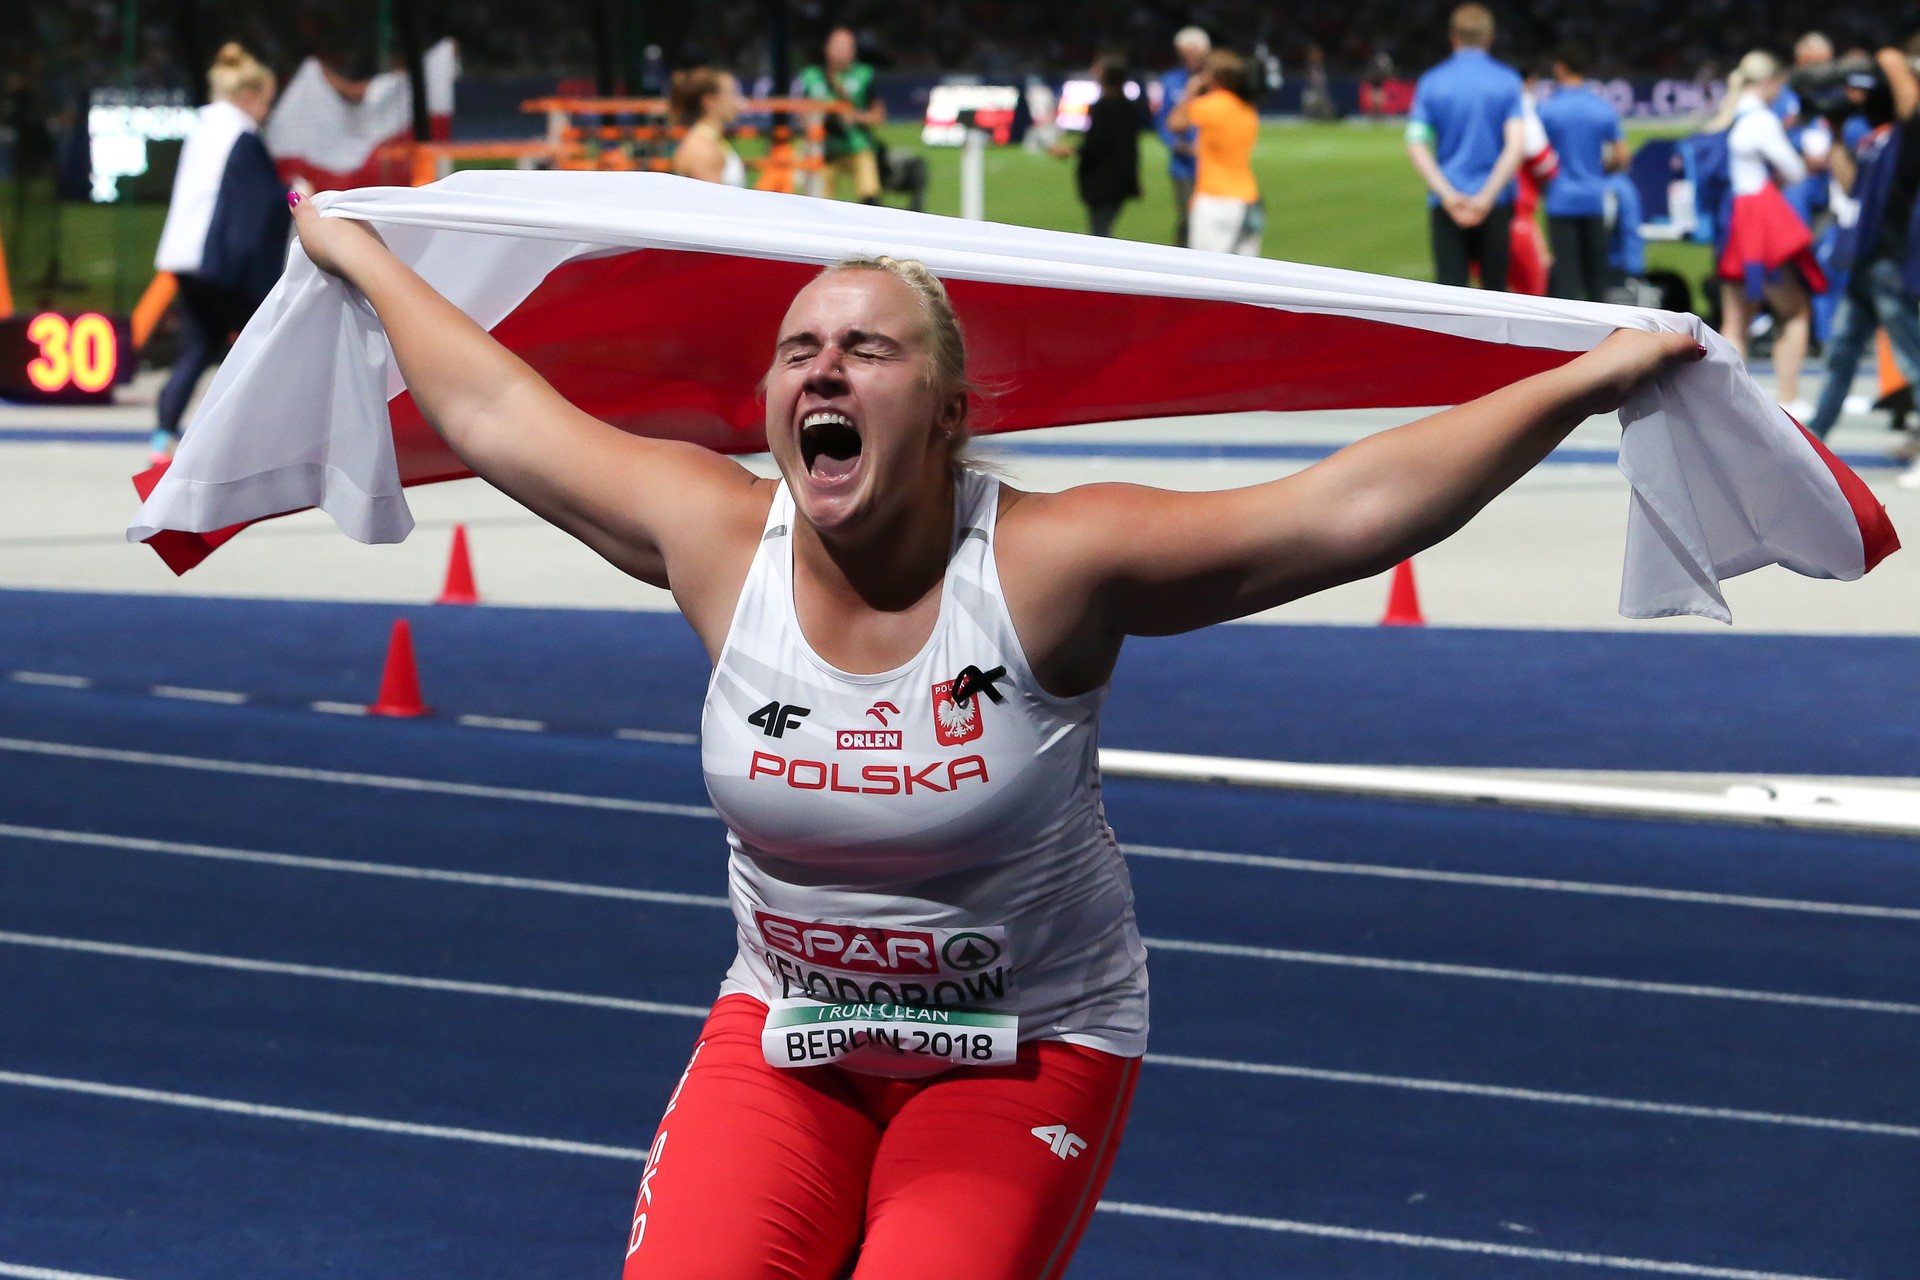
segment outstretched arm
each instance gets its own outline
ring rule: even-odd
[[[728,544],[721,528],[729,521],[746,521],[748,544],[758,529],[750,495],[753,477],[740,466],[695,445],[633,437],[576,409],[535,372],[390,252],[369,226],[349,219],[324,217],[305,200],[295,207],[295,226],[314,264],[358,287],[380,317],[408,390],[424,416],[467,467],[636,578],[660,586],[673,586],[698,630],[706,613],[731,607],[717,602],[710,610],[698,595],[716,545]],[[684,581],[669,582],[669,567],[692,569]]]
[[[1062,645],[1181,632],[1255,613],[1337,584],[1371,575],[1448,536],[1538,462],[1585,417],[1618,409],[1632,390],[1671,364],[1698,359],[1703,353],[1687,334],[1622,331],[1568,364],[1428,418],[1362,440],[1297,474],[1265,484],[1221,492],[1181,493],[1127,485],[1094,485],[1023,500],[1022,514],[1058,556],[1045,586],[1063,614],[1080,613],[1078,634],[1049,638]]]

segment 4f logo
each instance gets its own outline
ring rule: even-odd
[[[748,723],[760,728],[768,737],[781,738],[787,730],[797,725],[800,720],[810,714],[809,708],[791,704],[782,704],[776,700],[765,705],[747,717]]]
[[[1070,1132],[1064,1124],[1056,1124],[1031,1128],[1032,1135],[1046,1142],[1054,1154],[1063,1160],[1075,1157],[1085,1149],[1087,1144],[1083,1138]]]

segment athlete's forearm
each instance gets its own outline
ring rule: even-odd
[[[1359,441],[1327,460],[1325,482],[1338,493],[1358,537],[1351,551],[1365,563],[1392,563],[1450,535],[1547,456],[1577,426],[1604,405],[1593,380],[1575,363],[1532,377],[1471,402]]]

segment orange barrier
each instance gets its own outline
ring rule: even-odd
[[[481,160],[513,160],[518,168],[527,169],[553,163],[556,158],[555,148],[547,142],[504,141],[500,142],[436,142],[414,143],[409,147],[411,186],[425,185],[447,175],[457,162]]]
[[[178,293],[177,279],[169,272],[158,272],[150,282],[133,310],[130,323],[132,343],[136,351],[144,348],[156,326]]]
[[[1883,329],[1877,335],[1876,347],[1877,351],[1878,386],[1876,406],[1889,400],[1908,388],[1908,383],[1900,371],[1894,358],[1892,348],[1886,333]]]
[[[4,240],[0,237],[0,318],[10,317],[13,312],[13,302],[7,269]]]
[[[564,96],[533,99],[522,104],[523,111],[546,114],[554,167],[577,170],[670,171],[672,146],[685,136],[685,127],[667,121],[671,107],[665,98]],[[804,174],[810,180],[825,171],[826,118],[851,111],[845,104],[801,98],[767,98],[746,100],[742,109],[749,114],[787,113],[803,120],[796,144],[794,128],[778,125],[765,134],[753,125],[734,130],[735,140],[769,140],[769,153],[764,157],[742,157],[758,173],[754,186],[763,190],[794,191]]]

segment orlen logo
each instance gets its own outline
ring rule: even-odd
[[[958,703],[951,694],[956,681],[948,680],[933,684],[932,689],[933,717],[937,741],[944,746],[960,745],[980,737],[983,730],[980,697],[973,697],[965,704]]]
[[[762,939],[768,946],[796,958],[839,971],[894,975],[939,973],[934,936],[931,932],[799,921],[756,911],[755,918]]]
[[[846,751],[866,750],[873,751],[902,749],[902,735],[901,731],[883,730],[838,730],[836,734],[835,744],[837,750]]]

